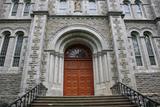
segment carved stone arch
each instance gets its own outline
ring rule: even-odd
[[[109,75],[108,64],[107,60],[108,54],[108,50],[107,52],[108,47],[106,44],[106,42],[101,34],[98,33],[94,30],[88,27],[73,25],[75,26],[72,26],[66,27],[60,30],[54,35],[50,38],[49,39],[48,46],[46,50],[46,53],[48,49],[49,55],[49,64],[47,65],[50,65],[48,71],[50,78],[49,76],[49,81],[51,81],[47,84],[49,91],[48,89],[47,95],[54,95],[63,96],[63,84],[64,64],[64,53],[65,51],[69,46],[78,45],[78,44],[83,45],[89,48],[92,52],[93,67],[94,83],[94,88],[95,92],[94,95],[97,95],[104,94],[104,92],[101,90],[105,90],[106,87],[100,88],[99,89],[99,85],[101,85],[110,81]],[[106,94],[110,93],[110,91],[107,91]],[[54,83],[55,84],[50,84],[50,83]],[[106,90],[109,90],[109,86],[108,89]]]
[[[65,27],[60,30],[57,32],[56,33],[54,36],[53,38],[53,35],[50,39],[49,37],[49,48],[48,46],[49,50],[52,46],[52,50],[53,48],[55,49],[54,45],[55,47],[58,40],[59,42],[60,38],[61,38],[67,34],[69,34],[69,33],[77,31],[78,33],[78,31],[81,32],[85,32],[85,33],[93,36],[89,36],[96,39],[94,40],[100,41],[98,42],[102,45],[102,49],[105,50],[109,49],[108,48],[108,47],[105,40],[101,34],[99,32],[95,31],[96,30],[90,27],[83,26],[73,25],[74,26]]]
[[[140,30],[136,29],[131,29],[129,32],[129,36],[130,38],[132,33],[137,33],[137,37],[138,35],[140,38],[141,34],[140,36],[141,33]]]
[[[77,37],[72,39],[71,38],[68,42],[67,40],[63,45],[61,45],[60,49],[62,54],[62,50],[64,53],[64,51],[68,46],[73,45],[78,43],[79,44],[84,44],[88,47],[89,47],[92,52],[92,53],[96,53],[95,49],[96,50],[98,50],[97,46],[90,41],[84,38]],[[93,48],[94,48],[94,49],[93,50]]]
[[[3,32],[2,35],[8,35],[6,34],[11,35],[11,32],[7,30]]]
[[[89,46],[90,46],[90,47],[93,52],[94,53],[100,51],[102,51],[102,46],[100,42],[94,38],[89,36],[88,34],[82,33],[73,33],[73,32],[70,34],[65,36],[57,41],[57,44],[55,45],[56,49],[56,51],[60,50],[58,51],[63,52],[63,49],[64,51],[66,44],[67,46],[69,42],[71,44],[74,43],[75,41],[80,42]]]
[[[24,37],[27,37],[28,36],[26,30],[21,28],[20,29],[16,29],[14,32],[14,36],[17,36],[17,33],[22,33],[23,31],[24,35],[23,33]]]
[[[15,34],[15,36],[23,35],[24,38],[25,33],[22,31],[17,31]]]
[[[1,29],[0,33],[0,37],[2,37],[4,32],[8,31],[9,32],[10,32],[11,37],[13,34],[13,29],[6,27],[8,28],[5,28]]]
[[[12,30],[8,29],[5,29],[1,31],[0,38],[4,37],[6,33],[9,33],[11,37],[12,33]]]
[[[151,32],[153,36],[156,35],[154,36],[158,35],[158,31],[155,29],[151,27],[145,27],[141,29],[141,34],[142,36],[144,32],[147,31]]]
[[[65,26],[61,28],[54,33],[53,32],[49,39],[51,42],[55,37],[55,36],[59,35],[60,32],[61,34],[61,35],[66,32],[73,30],[71,29],[73,28],[77,29],[76,28],[86,31],[90,32],[88,31],[90,30],[96,32],[97,34],[98,35],[102,37],[104,40],[104,36],[98,31],[94,28],[90,26],[82,24],[72,24],[74,25]],[[90,33],[92,33],[91,31]],[[68,29],[70,30],[67,30]],[[54,36],[53,37],[53,35],[54,35]],[[62,32],[63,32],[63,33],[62,33]]]
[[[140,37],[140,32],[139,32],[135,30],[132,30],[134,31],[130,31],[132,32],[130,33],[132,37],[132,34],[134,34],[138,37]]]
[[[151,37],[154,37],[152,36],[156,35],[154,31],[150,29],[144,29],[143,31],[142,29],[142,34],[144,37],[144,33],[147,32],[148,32]]]

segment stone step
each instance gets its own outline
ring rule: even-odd
[[[40,100],[35,100],[34,103],[81,103],[85,102],[83,103],[87,102],[85,103],[94,102],[129,102],[129,100],[127,99],[91,99],[85,100],[87,99],[83,100],[85,99],[81,100],[66,100],[66,99],[64,100],[54,99],[55,100],[51,99],[47,100],[49,99],[42,99]]]
[[[138,107],[130,103],[71,103],[67,104],[59,103],[58,104],[54,103],[55,104],[50,103],[44,104],[46,103],[34,103],[33,102],[32,107],[60,107],[58,106],[63,107],[72,107],[70,106],[75,107],[84,107],[84,106],[88,107],[91,106],[89,107],[97,106],[95,107],[99,106],[112,107]]]
[[[42,104],[46,105],[50,104],[55,105],[59,104],[60,106],[61,104],[65,105],[70,104],[68,105],[72,104],[75,105],[75,104],[79,105],[83,105],[87,104],[91,105],[91,104],[95,105],[93,104],[100,104],[113,105],[117,105],[122,104],[123,105],[127,104],[131,104],[129,101],[125,102],[107,102],[103,101],[91,102],[76,102],[72,101],[74,102],[69,101],[71,102],[67,102],[61,101],[63,102],[33,102],[33,104],[40,104],[44,105]]]
[[[50,96],[47,96],[43,97],[39,97],[32,103],[32,107],[138,107],[136,106],[129,101],[129,99],[123,96],[77,96],[79,97],[72,96],[56,97]]]
[[[69,97],[65,96],[66,97],[54,97],[48,96],[46,97],[39,97],[36,99],[41,100],[45,99],[50,100],[63,100],[61,99],[66,100],[73,100],[71,99],[76,100],[82,100],[93,99],[97,100],[95,99],[127,99],[123,96],[89,96],[91,97],[86,96],[82,97],[83,96],[79,97],[73,97],[75,96],[71,97],[67,96]]]
[[[34,105],[31,107],[136,107],[138,106],[132,105]]]

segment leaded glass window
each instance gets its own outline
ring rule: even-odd
[[[4,35],[4,39],[3,44],[1,49],[0,58],[0,66],[4,66],[4,64],[7,52],[9,42],[10,38],[9,35],[10,37],[10,32],[5,32]]]
[[[68,7],[67,0],[60,0],[59,7],[59,12],[61,13],[65,13],[66,12]]]
[[[147,51],[149,56],[150,64],[152,65],[156,65],[155,57],[154,54],[153,49],[151,43],[149,34],[151,33],[147,32],[144,32],[145,39]]]
[[[142,9],[140,4],[137,4],[136,7],[137,11],[137,15],[140,16],[142,16]]]
[[[25,5],[24,12],[23,16],[24,14],[24,16],[28,16],[30,11],[31,4],[30,3],[26,3]]]
[[[65,55],[66,58],[75,58],[79,59],[86,58],[91,58],[91,54],[90,50],[86,47],[81,45],[77,45],[72,47],[71,47],[66,50]]]
[[[135,55],[136,62],[137,66],[142,66],[143,64],[142,65],[142,60],[139,46],[137,36],[138,33],[131,32],[133,33],[131,33],[133,44]]]
[[[97,8],[96,5],[96,1],[94,0],[89,0],[88,8],[89,12],[90,13],[92,14],[96,13]]]
[[[130,4],[124,4],[123,7],[123,13],[128,16],[132,15],[131,14],[130,8]]]
[[[16,46],[14,56],[13,63],[13,67],[18,67],[19,66],[20,56],[22,47],[23,39],[23,35],[25,35],[21,32],[22,33],[18,34]]]
[[[13,5],[12,11],[11,15],[14,16],[16,16],[18,7],[18,2],[15,2]]]

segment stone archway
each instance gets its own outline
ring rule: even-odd
[[[93,69],[94,89],[94,95],[103,95],[106,89],[106,83],[110,81],[110,75],[108,67],[108,63],[107,47],[103,38],[94,31],[90,29],[88,31],[87,27],[86,29],[78,27],[74,27],[69,29],[68,28],[59,33],[54,39],[50,41],[48,49],[50,53],[50,57],[49,59],[50,61],[48,73],[49,77],[48,89],[48,95],[62,96],[64,95],[63,91],[64,87],[63,81],[64,73],[64,53],[66,49],[67,48],[72,45],[77,44],[83,44],[88,47],[89,47],[92,52]],[[110,86],[107,86],[107,90],[109,90]]]

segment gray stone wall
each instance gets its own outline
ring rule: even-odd
[[[97,16],[93,17],[77,17],[79,16],[75,17],[60,17],[56,16],[58,17],[49,18],[47,25],[47,29],[46,33],[48,40],[49,40],[54,37],[57,32],[59,32],[65,28],[76,25],[89,27],[101,34],[102,37],[103,35],[103,40],[104,38],[107,42],[105,43],[110,43],[109,36],[109,23],[107,19],[105,18],[107,17],[95,17]]]
[[[18,21],[10,23],[4,21],[3,23],[1,20],[0,26],[0,30],[1,34],[4,31],[10,31],[11,33],[12,38],[10,38],[10,43],[8,48],[7,55],[8,55],[5,61],[5,65],[4,67],[0,67],[0,104],[5,102],[7,103],[11,102],[16,99],[18,94],[20,91],[21,80],[22,72],[24,68],[24,62],[26,54],[28,39],[28,34],[30,27],[30,23],[28,22],[23,22],[22,24],[21,20],[19,23]],[[12,67],[12,63],[11,63],[13,58],[14,50],[16,42],[16,32],[18,31],[23,31],[25,33],[23,43],[21,52],[20,65],[19,67]],[[2,37],[0,39],[0,44],[2,44],[3,38],[2,34],[1,35]]]
[[[19,74],[0,74],[0,103],[8,103],[12,102],[16,98],[20,91],[21,77],[21,73],[17,73]]]
[[[144,94],[145,95],[146,95],[155,100],[160,102],[160,72],[156,72],[154,73],[137,73],[135,74],[137,86],[137,90]]]
[[[0,19],[3,15],[2,14],[5,12],[3,8],[5,0],[0,0],[0,14],[1,12],[0,17]]]

